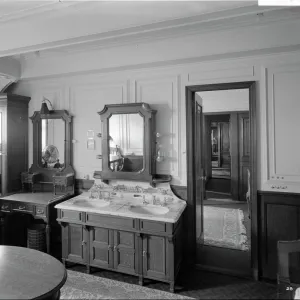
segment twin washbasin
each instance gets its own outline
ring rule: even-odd
[[[148,204],[146,205],[129,205],[128,210],[132,212],[137,214],[150,215],[163,215],[169,212],[169,208],[161,206]],[[79,198],[81,199],[77,199],[73,202],[73,206],[74,205],[82,207],[100,209],[104,209],[110,205],[110,202],[108,201],[103,200],[99,199],[89,199]]]
[[[106,206],[108,206],[111,204],[108,201],[92,199],[76,199],[73,203],[73,205],[82,206],[90,208],[102,208]]]

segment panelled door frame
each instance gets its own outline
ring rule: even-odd
[[[196,260],[196,216],[195,212],[196,206],[196,194],[195,189],[196,181],[193,177],[195,165],[193,155],[193,125],[192,110],[195,100],[195,92],[240,89],[249,89],[249,106],[250,128],[250,162],[251,172],[250,183],[251,181],[250,189],[251,205],[250,203],[251,219],[251,265],[253,278],[258,281],[258,250],[257,203],[257,147],[256,136],[257,132],[256,125],[256,98],[255,81],[246,81],[244,82],[236,82],[186,86],[186,113],[187,163],[187,205],[186,220],[188,251],[187,256],[187,263],[194,265]]]

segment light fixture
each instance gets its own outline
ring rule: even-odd
[[[51,111],[49,109],[47,105],[46,101],[48,101],[50,106],[51,110],[53,110],[53,107],[51,102],[47,98],[43,97],[42,105],[41,107],[40,114],[45,115],[51,114],[50,113]]]
[[[163,151],[162,150],[160,145],[159,145],[157,150],[156,161],[158,162],[162,162],[164,160],[164,156],[165,156]]]

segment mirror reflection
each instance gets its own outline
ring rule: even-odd
[[[41,138],[42,148],[41,146],[42,151],[41,156],[40,166],[44,168],[56,168],[60,169],[64,167],[65,159],[64,155],[65,153],[65,121],[62,119],[42,119],[41,126]]]
[[[138,113],[134,113],[130,114],[112,114],[109,119],[109,167],[112,171],[121,172],[138,172],[143,170],[144,164],[144,159],[143,155],[144,151],[144,118]]]

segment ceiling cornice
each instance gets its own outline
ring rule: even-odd
[[[17,11],[10,14],[2,15],[1,14],[0,23],[7,23],[18,20],[26,18],[29,18],[34,15],[40,15],[44,13],[47,13],[53,10],[56,10],[68,7],[77,3],[72,1],[70,2],[64,2],[44,1],[46,2],[41,1],[38,5],[28,8]]]
[[[195,16],[150,24],[141,26],[133,27],[101,33],[78,37],[35,45],[4,51],[0,51],[0,57],[27,53],[30,55],[24,55],[25,59],[37,58],[31,53],[39,51],[39,57],[44,56],[52,56],[90,50],[105,47],[112,47],[131,43],[142,42],[147,42],[152,40],[192,34],[199,34],[208,32],[224,30],[244,26],[259,26],[268,24],[271,22],[275,22],[295,19],[299,18],[300,8],[265,7],[253,6],[249,6]],[[46,51],[51,49],[55,51]]]
[[[87,74],[102,74],[120,72],[132,70],[136,71],[137,70],[159,68],[165,68],[169,67],[180,66],[184,67],[187,65],[193,65],[199,63],[213,62],[217,62],[225,59],[228,61],[232,60],[233,63],[240,59],[245,59],[253,57],[257,59],[261,59],[282,54],[300,53],[300,43],[295,45],[283,46],[278,47],[266,48],[254,50],[248,50],[228,53],[208,55],[200,57],[193,57],[180,59],[159,61],[154,62],[129,65],[119,67],[111,67],[91,70],[87,70],[71,72],[61,72],[49,75],[43,75],[23,77],[19,78],[24,82],[41,81],[47,79],[52,79],[63,78]]]

